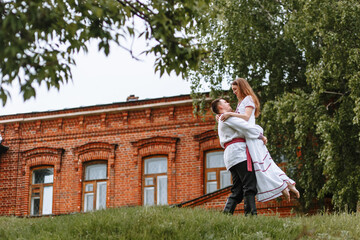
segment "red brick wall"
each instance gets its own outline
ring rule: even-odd
[[[204,194],[203,158],[206,151],[220,148],[216,133],[213,131],[215,123],[212,115],[209,111],[204,119],[194,117],[190,96],[178,96],[168,98],[154,99],[48,112],[23,114],[0,117],[0,132],[4,139],[3,144],[9,147],[8,151],[0,156],[0,215],[15,215],[20,216],[29,215],[29,198],[31,169],[36,166],[50,165],[54,167],[53,202],[53,214],[62,214],[82,211],[82,186],[83,164],[93,160],[106,160],[108,165],[107,207],[142,205],[142,188],[143,158],[155,155],[165,155],[168,159],[168,204],[174,204],[190,200]],[[55,117],[58,114],[77,114],[81,112],[85,115]],[[100,110],[112,110],[104,113],[85,114],[91,111]],[[226,196],[215,204],[224,206]],[[168,104],[173,102],[189,100],[189,103]],[[52,117],[47,119],[33,120],[28,119],[38,117]],[[131,109],[123,110],[113,110],[117,108],[127,108]],[[12,123],[8,120],[21,119]],[[209,202],[210,207],[215,203]],[[154,104],[149,107],[140,107]]]
[[[77,212],[81,211],[83,163],[94,160],[107,160],[108,166],[107,207],[142,205],[142,181],[143,158],[148,156],[161,154],[168,158],[168,204],[177,203],[203,195],[202,164],[199,158],[199,142],[193,137],[214,128],[214,120],[210,112],[204,120],[193,117],[191,101],[188,104],[140,109],[71,117],[64,117],[46,120],[42,120],[1,123],[0,128],[4,140],[3,144],[9,147],[8,151],[0,156],[0,215],[29,215],[29,191],[31,168],[36,166],[49,165],[54,166],[53,205],[53,214]],[[161,103],[175,101],[190,100],[189,95],[171,98],[123,103],[111,105],[97,106],[85,109],[87,111]],[[79,109],[39,113],[34,113],[0,117],[0,121],[5,121],[9,119],[38,117],[67,113],[75,113],[85,110]]]

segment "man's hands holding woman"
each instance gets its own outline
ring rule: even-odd
[[[225,112],[227,113],[223,113],[221,116],[220,114],[216,115],[216,121],[220,121],[218,120],[224,121],[230,117],[232,116],[232,112]]]
[[[220,117],[221,122],[222,121],[226,121],[225,120],[232,116],[233,112],[225,112],[227,113],[223,113]]]

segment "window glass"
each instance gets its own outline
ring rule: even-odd
[[[223,151],[219,151],[217,152],[212,152],[206,153],[207,168],[220,168],[225,167],[224,162],[223,155]]]
[[[212,180],[216,180],[216,172],[208,172],[208,181]]]
[[[155,204],[154,199],[155,194],[154,193],[154,187],[147,187],[145,188],[144,189],[144,205],[153,205]]]
[[[224,162],[223,151],[214,151],[210,152],[205,153],[206,160],[205,158],[205,179],[206,187],[205,191],[206,193],[210,193],[222,188],[226,187],[230,185],[231,185],[231,173],[227,171]]]
[[[208,182],[207,185],[207,193],[209,193],[213,192],[217,190],[217,182]]]
[[[89,180],[106,179],[107,177],[107,164],[94,164],[86,166],[85,176],[85,180]]]
[[[39,215],[40,203],[40,197],[32,197],[31,202],[31,215]]]
[[[105,182],[98,182],[97,185],[97,191],[96,208],[97,210],[101,209],[105,209],[106,207],[106,193],[107,187],[106,189],[107,183]]]
[[[94,210],[93,209],[94,195],[93,193],[87,193],[86,195],[85,193],[84,206],[84,210],[85,212],[90,211]]]
[[[220,188],[224,188],[231,185],[231,173],[225,170],[221,171],[220,172]]]
[[[52,210],[53,194],[53,186],[45,186],[44,189],[43,195],[43,199],[42,214],[44,215],[48,214],[52,214]]]
[[[153,177],[149,178],[145,178],[145,185],[148,186],[149,185],[153,185],[154,184],[153,181]]]
[[[158,179],[157,184],[158,182],[157,201],[158,205],[166,205],[167,203],[167,176],[158,176]]]
[[[167,158],[161,157],[157,157],[159,158],[154,158],[146,159],[145,162],[145,174],[151,174],[166,173],[167,171]]]
[[[42,184],[53,183],[53,168],[43,168],[39,169],[33,170],[33,175],[32,183],[35,184]]]
[[[94,191],[94,189],[93,184],[86,184],[85,189],[86,192],[90,192]]]

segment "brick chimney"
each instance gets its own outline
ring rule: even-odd
[[[126,102],[134,101],[136,101],[140,98],[135,96],[136,95],[131,95],[129,96],[128,96],[126,100],[128,101]]]

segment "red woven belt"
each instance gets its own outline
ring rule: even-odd
[[[251,156],[249,152],[247,145],[246,147],[247,163],[247,165],[248,171],[252,171],[252,161]],[[230,145],[234,143],[242,142],[246,142],[247,141],[243,138],[235,138],[230,141],[224,144],[225,149]]]

